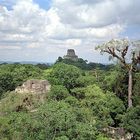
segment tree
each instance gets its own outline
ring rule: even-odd
[[[48,95],[49,97],[49,99],[55,100],[59,101],[64,99],[68,97],[69,95],[68,91],[64,86],[60,85],[53,85],[51,88],[51,90]]]
[[[0,116],[0,138],[3,140],[35,140],[44,140],[46,136],[45,128],[43,126],[42,121],[37,118],[36,118],[31,114],[23,112],[15,112],[8,114],[4,116]]]
[[[108,91],[109,92],[104,93],[103,90],[96,85],[89,85],[85,90],[85,99],[84,99],[80,102],[87,107],[90,108],[91,108],[93,115],[97,117],[98,127],[102,129],[107,127],[110,126],[118,126],[121,120],[122,119],[118,117],[125,111],[125,108],[122,101],[116,96],[112,93]]]
[[[105,75],[102,81],[103,81],[102,84],[101,88],[106,91],[109,90],[107,91],[111,91],[113,92],[121,99],[122,99],[126,107],[127,107],[127,97],[128,89],[127,91],[128,87],[128,75],[125,69],[124,71],[120,66],[120,65],[117,64],[116,67],[112,68],[114,69],[108,70],[109,71],[105,72],[104,71]]]
[[[69,59],[64,59],[66,58],[63,59],[62,57],[58,57],[58,60],[57,58],[56,63],[60,63],[61,62],[69,65],[73,65],[81,69],[86,70],[90,69],[91,67],[87,64],[87,60],[83,60],[82,58],[78,58],[77,61],[76,61]]]
[[[1,65],[0,66],[0,95],[1,97],[4,92],[5,92],[14,90],[16,87],[20,85],[25,81],[29,79],[35,79],[42,78],[43,72],[41,69],[36,66],[29,64],[3,64]]]
[[[132,83],[134,83],[133,90],[134,95],[133,98],[133,103],[134,105],[132,106],[136,106],[139,105],[140,107],[140,72],[139,72],[135,74],[134,78],[134,82]]]
[[[52,101],[44,104],[39,108],[38,117],[41,121],[42,119],[43,126],[45,127],[46,133],[46,139],[50,140],[55,139],[59,137],[64,137],[69,136],[69,138],[71,138],[73,137],[72,132],[73,134],[73,129],[75,125],[76,119],[76,117],[71,106],[63,101]]]
[[[61,85],[65,86],[70,92],[70,89],[73,89],[77,84],[77,77],[78,79],[81,75],[81,73],[80,69],[74,66],[65,64],[63,63],[59,63],[55,65],[53,66],[55,67],[53,67],[51,72],[48,75],[48,79],[52,84],[57,85]]]
[[[96,47],[96,49],[100,49],[102,54],[103,52],[104,54],[104,52],[109,54],[110,55],[109,58],[110,60],[114,58],[117,58],[121,63],[124,69],[125,68],[128,72],[129,77],[128,84],[128,108],[132,107],[132,84],[133,86],[132,79],[132,72],[135,71],[136,71],[137,65],[140,64],[140,50],[138,54],[138,50],[136,51],[132,51],[132,57],[130,61],[130,62],[127,63],[126,56],[128,52],[128,50],[130,47],[132,43],[126,39],[112,39],[112,40],[106,43],[104,43]],[[138,43],[135,43],[135,45],[138,45]]]
[[[4,73],[0,73],[0,99],[2,97],[3,93],[8,91],[9,89],[9,91],[14,90],[15,86],[13,81],[13,77],[11,73],[6,73],[2,72]]]
[[[133,107],[127,110],[126,114],[124,115],[123,122],[123,127],[128,131],[131,133],[133,133],[133,136],[135,140],[139,140],[140,138],[140,106],[135,106],[137,107]]]

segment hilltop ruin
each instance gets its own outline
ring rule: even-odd
[[[66,59],[70,59],[74,61],[77,61],[78,60],[78,56],[75,54],[75,50],[73,49],[68,49],[67,51],[67,55],[66,55],[62,58]]]

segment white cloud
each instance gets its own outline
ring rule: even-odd
[[[57,53],[56,50],[60,50],[70,48],[77,48],[77,49],[81,47],[80,51],[86,52],[83,50],[86,49],[91,50],[97,42],[108,39],[112,38],[117,37],[124,31],[126,26],[134,24],[140,24],[140,13],[139,15],[140,7],[140,0],[131,1],[133,0],[71,0],[52,0],[52,6],[48,11],[40,8],[38,4],[34,3],[33,0],[3,0],[2,5],[0,8],[0,47],[5,49],[16,46],[20,46],[20,48],[31,49],[39,49],[43,51],[43,48],[49,49],[55,53]],[[6,7],[8,3],[11,3],[12,7],[10,10]]]
[[[18,46],[13,46],[9,45],[11,46],[5,45],[7,46],[0,46],[0,50],[8,49],[9,50],[19,50],[22,49]]]
[[[81,44],[81,40],[79,39],[68,39],[67,41],[66,39],[66,44],[68,44],[70,46],[77,46]]]
[[[62,18],[62,22],[66,24],[70,24],[77,28],[90,27],[100,27],[105,26],[116,23],[117,22],[123,22],[132,23],[132,18],[134,19],[133,22],[134,23],[139,23],[140,25],[140,21],[138,17],[140,16],[139,11],[140,5],[140,1],[138,0],[113,0],[88,0],[84,1],[84,0],[59,0],[53,0],[53,6],[58,8],[58,13],[61,18]]]

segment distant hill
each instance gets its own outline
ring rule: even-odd
[[[18,63],[23,64],[31,64],[35,65],[40,64],[52,65],[54,63],[47,62],[43,62],[29,61],[0,61],[0,65],[1,64],[5,63],[10,64]]]

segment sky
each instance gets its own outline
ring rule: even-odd
[[[140,0],[0,0],[0,61],[26,61],[49,62],[55,62],[59,56],[63,57],[66,53],[68,49],[74,49],[77,55],[82,58],[90,62],[109,63],[107,55],[102,56],[99,52],[95,50],[95,46],[100,43],[108,41],[113,38],[128,38],[131,40],[140,40]]]

